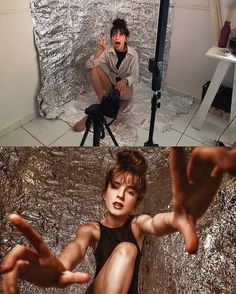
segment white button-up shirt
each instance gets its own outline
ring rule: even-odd
[[[118,61],[118,58],[116,53],[114,47],[110,47],[109,49],[104,50],[102,54],[96,59],[94,59],[94,53],[87,62],[86,65],[87,68],[92,68],[97,66],[106,65],[108,69],[108,75],[111,81],[115,86],[116,82],[116,78],[127,79],[129,87],[139,80],[139,60],[137,51],[131,47],[127,46],[127,53],[120,66],[117,70],[116,65]]]

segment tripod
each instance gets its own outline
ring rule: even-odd
[[[165,46],[166,34],[168,19],[170,0],[161,0],[160,3],[159,17],[158,26],[156,46],[155,58],[149,60],[149,71],[153,73],[152,80],[152,89],[154,92],[152,100],[151,115],[150,123],[149,136],[148,141],[143,146],[159,146],[158,144],[154,144],[153,140],[153,136],[155,123],[156,112],[157,108],[160,108],[160,104],[158,101],[161,97],[161,83],[163,67],[164,52]]]
[[[89,115],[88,116],[86,122],[86,129],[80,144],[81,147],[84,146],[87,137],[92,125],[93,125],[93,131],[94,129],[93,136],[93,146],[100,146],[100,139],[104,139],[105,137],[105,130],[103,129],[106,129],[110,136],[115,146],[119,146],[109,126],[111,125],[111,123],[116,119],[114,119],[108,124],[102,112],[101,104],[94,104],[87,108],[86,107],[85,113]]]

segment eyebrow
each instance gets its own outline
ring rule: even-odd
[[[117,182],[119,181],[112,180],[111,183],[117,185],[122,185],[122,182]],[[127,185],[128,190],[129,189],[132,189],[136,191],[136,190],[135,186],[129,185]]]

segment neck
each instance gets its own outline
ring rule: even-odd
[[[123,52],[127,51],[127,45],[124,45],[123,49],[114,49],[119,52]]]
[[[127,220],[129,216],[130,215],[119,216],[115,216],[109,213],[108,213],[104,219],[103,219],[102,223],[108,227],[114,228],[122,226]]]

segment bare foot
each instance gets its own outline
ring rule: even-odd
[[[86,126],[86,124],[87,116],[84,117],[73,126],[73,130],[77,132],[81,132],[85,130]]]

